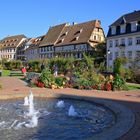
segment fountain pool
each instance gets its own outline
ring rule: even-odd
[[[0,140],[64,140],[62,139],[70,140],[74,139],[75,140],[94,139],[95,136],[103,132],[112,127],[115,123],[115,116],[113,112],[109,109],[103,106],[89,102],[85,101],[66,99],[60,99],[62,100],[56,99],[34,99],[34,102],[30,101],[33,106],[30,106],[27,102],[27,97],[26,100],[26,104],[23,100],[13,101],[15,100],[7,101],[0,101]]]

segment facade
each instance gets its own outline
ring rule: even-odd
[[[139,58],[140,58],[140,11],[134,11],[134,12],[126,14],[122,16],[118,19],[112,24],[110,25],[107,37],[107,67],[109,68],[113,68],[114,60],[118,57],[124,57],[128,58],[129,61],[128,62],[126,65],[126,67],[131,67],[132,62],[133,62]]]
[[[83,52],[87,53],[91,55],[94,53],[95,53],[95,48],[97,44],[105,41],[105,38],[104,33],[99,20],[93,20],[95,21],[91,21],[79,24],[72,24],[74,25],[67,24],[67,23],[51,27],[48,32],[44,38],[41,42],[39,46],[39,50],[40,58],[42,59],[56,57],[63,57],[67,58],[68,57],[72,57],[81,59],[83,56]]]
[[[17,35],[15,36],[9,36],[0,41],[0,60],[4,58],[10,60],[17,60],[18,56],[17,55],[17,51],[18,49],[23,43],[26,39],[27,38],[23,35]]]
[[[28,40],[25,45],[25,57],[27,61],[30,60],[34,60],[39,59],[39,45],[42,40],[44,36],[40,36],[40,37],[28,39]]]

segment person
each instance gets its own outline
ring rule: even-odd
[[[42,72],[45,68],[45,66],[43,62],[41,65],[41,70]]]
[[[26,77],[26,73],[27,71],[25,67],[23,67],[22,70],[21,70],[24,76],[25,77]]]
[[[54,76],[56,77],[58,74],[58,68],[56,64],[54,67]]]

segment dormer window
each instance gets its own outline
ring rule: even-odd
[[[35,43],[36,42],[40,39],[35,39]]]
[[[114,35],[116,34],[116,27],[111,27],[111,34]]]
[[[121,25],[121,31],[119,32],[124,33],[125,33],[126,29],[126,25],[124,24],[125,25]]]
[[[79,36],[75,37],[75,38],[71,40],[71,42],[76,41],[79,39]]]
[[[83,29],[81,29],[74,34],[75,35],[76,35],[82,32]]]
[[[131,25],[131,32],[133,32],[137,30],[137,22],[132,22]]]
[[[68,33],[68,31],[64,33],[60,36],[62,37],[66,36]]]
[[[63,43],[64,41],[64,39],[62,39],[58,41],[57,44]]]

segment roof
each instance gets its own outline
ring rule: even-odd
[[[24,35],[16,35],[14,36],[10,36],[6,37],[0,41],[0,47],[3,48],[12,48],[10,47],[15,48],[16,48],[24,37],[25,38],[27,37]]]
[[[89,40],[94,29],[94,28],[98,27],[96,28],[101,28],[100,25],[99,21],[97,20],[92,20],[94,21],[84,22],[86,23],[77,24],[66,27],[65,28],[61,33],[60,36],[57,41],[55,45],[55,46],[59,46],[68,45],[77,44],[88,43]]]
[[[94,20],[92,21],[86,22],[84,23],[71,25],[67,24],[63,24],[50,28],[48,32],[41,43],[40,46],[50,46],[48,45],[60,46],[76,44],[88,43],[89,40],[92,33],[95,27],[96,28],[101,28],[100,23],[100,21],[98,20]]]
[[[68,25],[65,23],[63,24],[51,27],[42,41],[41,40],[40,46],[44,46],[53,45],[56,41],[64,27]]]
[[[139,11],[135,11],[124,15],[122,16],[118,19],[112,24],[109,26],[117,26],[122,24],[123,23],[128,23],[136,21],[140,21],[140,9]]]
[[[36,38],[33,38],[29,39],[27,43],[29,44],[29,48],[26,49],[28,50],[33,49],[39,47],[39,45],[43,39],[45,35],[41,36],[40,36]]]

